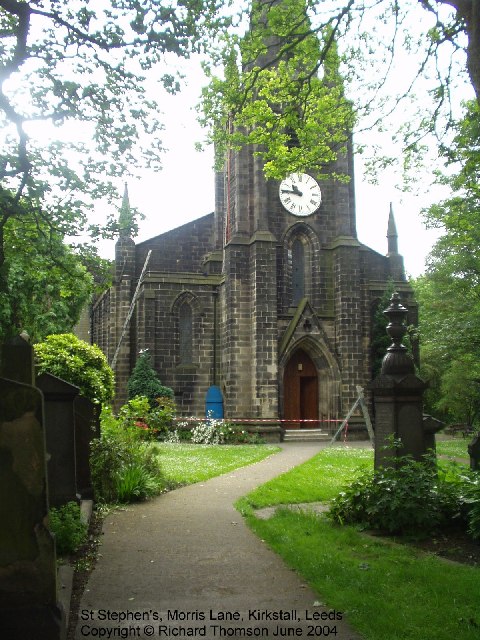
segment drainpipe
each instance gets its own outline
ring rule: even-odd
[[[215,387],[217,383],[217,334],[218,328],[217,315],[218,295],[219,291],[217,286],[214,286],[212,291],[213,297],[213,361],[213,370],[212,383]]]

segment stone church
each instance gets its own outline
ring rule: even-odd
[[[124,197],[120,218],[120,236],[116,245],[114,285],[93,304],[92,339],[115,365],[118,405],[126,400],[126,384],[140,350],[149,349],[161,382],[173,389],[179,415],[204,417],[206,392],[213,385],[221,391],[225,419],[260,427],[275,440],[287,429],[317,427],[332,428],[343,419],[357,398],[359,386],[365,388],[372,379],[372,317],[382,295],[392,282],[409,311],[409,323],[416,323],[416,304],[404,271],[402,256],[398,252],[397,235],[392,210],[389,217],[385,256],[378,253],[357,240],[353,154],[351,143],[345,153],[327,169],[327,178],[319,184],[312,173],[293,174],[280,181],[264,178],[262,160],[247,147],[233,153],[224,170],[215,175],[215,212],[138,244],[131,238],[128,197]],[[333,175],[349,175],[349,183],[337,181]]]

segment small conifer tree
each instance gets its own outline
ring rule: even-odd
[[[173,398],[173,390],[163,385],[160,381],[156,372],[153,367],[151,357],[147,350],[140,353],[133,371],[129,379],[127,387],[128,393],[128,397],[130,400],[138,396],[143,396],[147,397],[152,408],[156,406],[156,399],[160,397],[166,397]]]

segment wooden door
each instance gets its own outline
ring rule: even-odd
[[[302,422],[302,420],[318,420],[318,407],[319,403],[318,388],[318,376],[315,365],[306,352],[300,349],[293,354],[286,366],[284,376],[284,413],[285,425],[287,429],[302,428],[315,428],[319,424],[314,422]]]

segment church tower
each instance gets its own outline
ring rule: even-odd
[[[365,387],[371,378],[369,354],[372,280],[385,281],[389,276],[406,284],[398,249],[389,235],[389,268],[382,257],[382,266],[357,239],[355,211],[353,151],[350,139],[345,150],[318,175],[318,169],[285,176],[283,180],[266,179],[262,160],[255,145],[228,154],[223,171],[217,175],[216,221],[224,220],[224,284],[221,295],[223,322],[222,376],[226,415],[232,420],[265,421],[272,429],[317,426],[345,415],[358,396],[357,386]],[[279,59],[279,44],[272,38],[260,62],[264,66]]]

